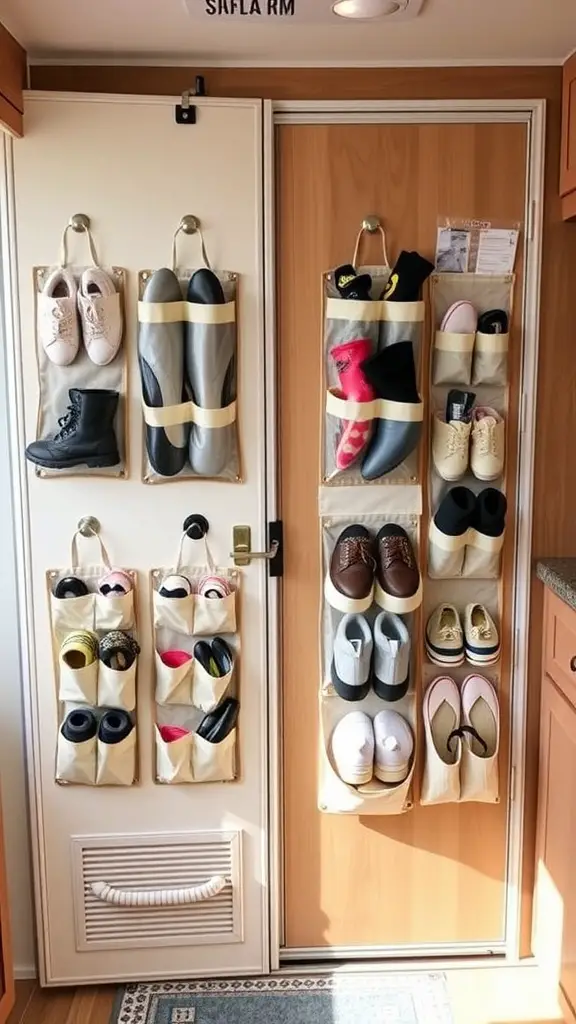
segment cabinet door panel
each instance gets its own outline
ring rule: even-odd
[[[540,767],[539,837],[537,873],[539,888],[539,916],[543,938],[546,930],[546,942],[559,938],[558,954],[560,985],[569,1004],[576,1005],[576,889],[573,883],[573,867],[576,856],[576,710],[569,704],[549,677],[545,676],[543,681],[542,700]]]
[[[562,147],[561,157],[560,190],[561,196],[576,190],[576,54],[564,65],[563,81]]]

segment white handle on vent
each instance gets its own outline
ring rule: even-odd
[[[91,886],[92,893],[99,899],[111,904],[125,906],[166,906],[190,904],[208,899],[215,896],[223,890],[228,883],[223,876],[215,876],[200,886],[176,889],[152,890],[125,890],[116,888],[103,881],[93,882]]]

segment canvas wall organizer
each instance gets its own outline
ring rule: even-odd
[[[426,616],[423,713],[426,753],[421,794],[422,804],[466,801],[492,803],[499,802],[499,770],[502,621],[502,553],[506,538],[510,406],[508,364],[514,289],[514,275],[434,274],[431,284],[433,323],[430,393],[429,514]]]
[[[417,446],[420,438],[424,412],[419,390],[424,304],[420,297],[422,285],[434,267],[417,253],[403,251],[393,269],[388,264],[384,228],[377,226],[382,241],[383,265],[356,268],[365,228],[359,234],[352,262],[325,274],[323,281],[325,300],[323,375],[326,390],[321,481],[328,485],[346,485],[417,480],[418,468]]]
[[[89,219],[85,214],[73,215],[64,231],[59,262],[55,265],[34,267],[34,282],[36,313],[36,344],[39,390],[36,438],[26,448],[26,456],[41,477],[67,474],[124,477],[127,472],[126,360],[123,342],[125,329],[124,302],[126,272],[118,267],[104,267],[98,259]],[[92,264],[82,266],[69,263],[70,234],[86,237]]]
[[[413,783],[418,756],[417,745],[419,638],[422,586],[420,570],[420,521],[422,505],[420,441],[425,409],[421,394],[425,309],[423,286],[434,266],[416,252],[402,251],[393,267],[388,264],[385,231],[376,218],[368,218],[358,236],[352,262],[323,275],[325,301],[323,379],[326,394],[320,488],[320,516],[324,595],[321,612],[321,642],[319,737],[320,760],[318,807],[327,814],[392,815],[408,812],[414,804]],[[379,235],[382,243],[383,265],[356,267],[366,232]]]
[[[100,535],[100,524],[91,516],[80,521],[72,542],[70,566],[64,568],[48,570],[47,577],[53,657],[58,713],[58,729],[55,776],[57,782],[66,784],[131,786],[137,779],[137,669],[140,650],[137,639],[136,606],[137,574],[131,569],[113,568]],[[96,538],[100,549],[99,564],[83,564],[79,555],[79,537]]]
[[[229,782],[238,776],[237,738],[239,709],[239,615],[240,573],[235,569],[216,567],[206,540],[209,523],[201,516],[190,516],[185,522],[175,566],[153,569],[151,574],[155,654],[155,719],[156,781],[162,784]]]
[[[174,235],[172,269],[144,270],[139,273],[138,340],[145,431],[144,482],[153,483],[189,477],[240,481],[240,464],[237,431],[237,305],[238,275],[227,271],[214,271],[211,266],[198,219],[189,215],[183,218]],[[199,235],[203,264],[200,269],[186,270],[178,266],[177,240],[180,233]]]

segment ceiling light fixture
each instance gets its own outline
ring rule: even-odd
[[[407,6],[404,0],[336,0],[332,8],[334,14],[344,18],[363,20],[375,19],[395,14]]]

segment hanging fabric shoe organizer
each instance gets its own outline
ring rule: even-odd
[[[49,570],[47,576],[58,720],[55,778],[57,782],[69,784],[131,786],[137,779],[137,672],[140,649],[136,635],[135,571],[127,569],[112,569],[107,551],[99,536],[100,524],[91,516],[80,521],[72,542],[71,563],[68,568]],[[100,548],[101,564],[84,565],[79,562],[79,537],[96,538]]]
[[[189,215],[183,218],[174,235],[172,268],[140,272],[139,332],[138,345],[145,427],[145,462],[142,479],[151,483],[179,477],[195,477],[240,481],[240,469],[236,421],[236,308],[237,274],[225,272],[214,273],[209,262],[200,225],[197,219]],[[196,271],[178,269],[177,242],[179,233],[199,235],[204,266]]]
[[[88,216],[77,214],[71,218],[64,231],[59,266],[35,266],[34,273],[36,301],[36,344],[38,365],[39,395],[36,439],[26,447],[26,459],[35,465],[37,476],[102,474],[121,478],[127,475],[126,359],[123,344],[125,271],[117,267],[104,269],[99,262]],[[93,266],[83,267],[69,264],[69,232],[86,235]]]
[[[202,516],[189,516],[185,522],[175,566],[155,569],[151,573],[155,655],[155,706],[156,782],[166,784],[228,782],[238,777],[237,726],[240,707],[238,674],[239,642],[238,613],[240,577],[238,570],[216,567],[206,540],[209,522]],[[187,547],[191,552],[191,559],[184,557]]]
[[[417,253],[402,251],[393,268],[389,268],[384,229],[376,224],[382,241],[383,265],[356,268],[363,232],[372,228],[363,228],[358,235],[353,261],[324,276],[325,317],[323,373],[326,389],[326,409],[323,451],[323,479],[326,484],[355,484],[367,481],[382,482],[414,481],[418,475],[416,450],[422,429],[423,409],[417,382],[425,304],[420,299],[422,286],[434,267]]]

